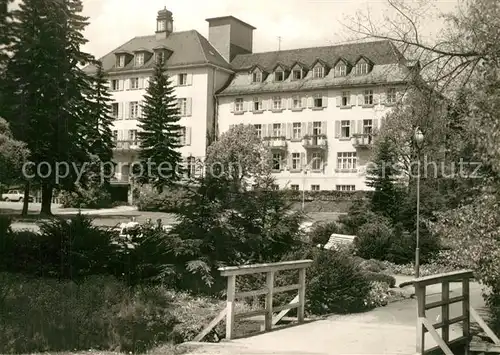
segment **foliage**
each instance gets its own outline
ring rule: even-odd
[[[327,223],[319,223],[314,225],[309,235],[310,241],[314,244],[319,244],[323,245],[328,242],[332,234],[340,233],[340,226],[336,222],[332,221]]]
[[[108,208],[113,206],[113,202],[111,198],[111,194],[107,191],[104,186],[93,187],[85,188],[77,185],[75,191],[71,192],[67,191],[62,192],[59,196],[60,204],[65,208],[99,209],[104,208]]]
[[[357,235],[360,227],[371,220],[376,219],[376,214],[370,210],[370,201],[363,199],[355,200],[350,207],[347,214],[339,216],[339,221],[345,234],[353,235]]]
[[[27,159],[29,152],[25,143],[19,141],[14,139],[10,130],[9,125],[3,118],[0,118],[0,183],[8,184],[19,180],[22,175],[22,168]]]
[[[375,157],[370,167],[367,172],[367,186],[372,187],[374,190],[371,200],[371,207],[373,212],[383,215],[392,220],[397,220],[398,214],[398,206],[401,198],[402,190],[397,181],[397,168],[398,158],[395,153],[391,143],[387,136],[382,140],[377,142]]]
[[[390,220],[384,217],[380,216],[379,217],[368,222],[361,226],[357,235],[353,242],[356,249],[356,254],[365,259],[372,259],[385,260],[387,257],[393,239],[394,233]]]
[[[261,179],[267,177],[271,173],[270,156],[270,151],[264,145],[262,141],[257,135],[253,125],[248,125],[240,124],[232,127],[229,131],[222,133],[218,140],[208,147],[206,161],[207,173],[211,174],[215,177],[220,177],[232,182],[238,186],[248,187],[249,183],[261,185]]]
[[[140,144],[139,160],[140,164],[140,172],[134,172],[138,182],[142,184],[150,183],[160,192],[165,187],[180,179],[182,175],[181,162],[181,155],[177,148],[181,148],[180,140],[182,127],[178,123],[180,119],[180,114],[172,83],[165,71],[163,60],[158,60],[154,69],[154,74],[147,89],[142,110],[142,115],[139,119],[139,125],[141,129],[138,133]]]
[[[389,286],[387,282],[373,281],[369,284],[371,284],[371,288],[369,293],[365,302],[367,308],[373,308],[387,305],[389,301],[389,294],[390,296]]]
[[[71,188],[77,177],[77,167],[81,167],[88,158],[92,150],[87,140],[92,122],[88,114],[97,111],[92,108],[89,92],[93,79],[78,66],[93,63],[93,57],[80,49],[86,42],[82,33],[87,24],[87,18],[81,16],[82,5],[80,0],[57,1],[45,0],[25,0],[19,6],[19,10],[14,13],[15,21],[12,25],[17,36],[11,48],[12,56],[7,65],[4,98],[0,104],[11,126],[14,138],[26,142],[30,155],[29,159],[36,165],[44,163],[33,178],[42,184],[42,214],[51,214],[51,203],[54,187]],[[66,162],[72,167],[62,172],[55,166],[60,162]],[[57,179],[57,173],[66,177]]]
[[[187,202],[188,191],[182,186],[174,186],[166,188],[160,195],[154,191],[141,191],[137,205],[139,211],[148,211],[159,212],[174,213],[178,211],[181,206]]]
[[[368,271],[364,271],[364,275],[369,281],[376,282],[386,283],[390,288],[394,288],[396,283],[396,281],[394,277],[393,276],[382,273]]]

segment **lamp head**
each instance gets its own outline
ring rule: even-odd
[[[424,136],[419,127],[418,126],[415,130],[415,133],[414,138],[417,144],[421,144],[424,139]]]

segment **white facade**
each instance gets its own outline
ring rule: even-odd
[[[281,159],[281,164],[273,173],[280,188],[289,188],[301,190],[366,190],[365,178],[365,168],[371,157],[371,134],[376,132],[380,127],[384,116],[394,104],[394,90],[400,94],[404,87],[393,85],[382,86],[350,87],[291,93],[273,93],[230,96],[219,97],[219,133],[227,131],[233,124],[254,124],[264,141],[271,141],[273,156]],[[366,98],[371,104],[365,105],[365,90],[368,97],[372,93],[372,99]],[[342,100],[343,93],[348,94],[348,102]],[[277,108],[277,98],[281,98],[281,109]],[[262,109],[256,110],[260,104]],[[305,136],[312,137],[305,140]]]

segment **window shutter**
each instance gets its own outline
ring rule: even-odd
[[[129,102],[124,102],[123,105],[123,119],[127,119],[129,118],[130,104]]]
[[[364,103],[364,96],[362,94],[358,94],[357,99],[357,104],[358,106],[362,106]]]
[[[359,120],[358,121],[358,125],[356,133],[361,134],[363,133],[363,120],[361,119]]]
[[[374,92],[373,98],[373,102],[375,105],[379,105],[380,104],[379,99],[380,101],[380,96],[379,94],[375,94]]]
[[[268,125],[264,124],[262,125],[261,126],[261,137],[263,137],[263,138],[268,136],[267,127],[267,126]]]
[[[301,169],[304,170],[305,170],[306,166],[306,163],[305,154],[306,153],[302,152],[300,154],[300,159]]]
[[[300,98],[301,100],[301,107],[305,108],[306,106],[307,108],[307,97],[306,98],[305,96]]]
[[[339,107],[341,106],[341,96],[336,96],[336,106]]]
[[[124,90],[124,80],[118,80],[119,86],[119,90]]]
[[[266,103],[266,109],[268,110],[272,110],[273,106],[273,102],[272,98],[268,98],[270,99],[264,100]]]
[[[380,98],[380,104],[382,105],[386,104],[387,96],[385,91],[383,91],[382,93],[381,91]]]
[[[235,103],[233,100],[230,105],[230,112],[233,113],[235,112]]]
[[[118,105],[118,119],[123,119],[124,117],[124,103],[122,102],[121,101]]]
[[[146,90],[149,86],[149,77],[145,77],[144,79],[143,77],[143,86]]]
[[[308,122],[307,127],[307,133],[308,135],[312,135],[313,131],[313,124],[312,122]]]
[[[356,122],[355,120],[351,120],[350,125],[350,136],[352,136],[354,132],[355,132],[356,126],[355,127]]]
[[[268,126],[268,135],[269,137],[273,137],[274,136],[273,125],[274,124],[270,124],[266,125]]]
[[[187,101],[186,104],[187,110],[186,108],[187,113],[186,111],[186,116],[191,116],[192,114],[192,98],[187,98],[186,101]]]
[[[292,134],[293,124],[291,123],[287,123],[286,135],[286,139],[290,139],[292,138]]]
[[[131,88],[131,79],[125,79],[124,82],[124,86],[125,90],[130,90]]]
[[[357,103],[357,95],[353,94],[351,94],[350,97],[350,103],[349,101],[350,106],[355,106]]]
[[[193,75],[191,74],[187,74],[187,85],[192,85],[192,83]]]
[[[113,89],[112,84],[112,80],[109,80],[108,82],[108,86],[111,91]]]
[[[139,88],[142,89],[144,88],[144,78],[140,77],[142,78],[139,78]]]
[[[307,99],[307,108],[309,108],[313,107],[314,103],[313,98],[312,96],[308,96]]]
[[[138,118],[142,117],[142,102],[139,102],[138,105],[137,116]]]
[[[321,124],[321,130],[322,134],[327,135],[327,121],[323,121]]]
[[[303,138],[307,133],[306,132],[307,128],[307,124],[306,122],[302,122],[301,125],[301,134]]]
[[[293,165],[292,164],[292,153],[288,153],[287,160],[287,170],[289,171],[291,170]]]
[[[186,127],[185,134],[186,132],[186,137],[185,142],[186,140],[186,145],[191,145],[191,127]]]
[[[373,122],[373,128],[377,130],[379,129],[379,121],[378,119],[374,119]]]
[[[281,123],[280,130],[280,135],[286,138],[286,132],[287,126],[286,128],[286,123]]]
[[[246,107],[246,111],[250,112],[252,111],[253,101],[247,101],[246,103],[245,101]]]
[[[340,120],[336,120],[335,123],[335,138],[340,138],[341,128],[341,122]]]
[[[287,109],[291,109],[292,107],[292,98],[286,98],[284,99],[285,103],[284,107]]]
[[[328,108],[328,95],[326,94],[324,94],[322,98],[322,107],[326,108],[327,106]]]

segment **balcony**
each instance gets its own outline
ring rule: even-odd
[[[302,141],[302,145],[307,149],[326,149],[327,147],[327,139],[326,135],[315,135],[313,136],[305,136]]]
[[[123,150],[121,151],[128,150],[135,150],[139,148],[139,142],[136,138],[135,140],[116,140],[114,141],[115,145],[115,150]]]
[[[268,137],[264,142],[265,146],[273,150],[286,150],[287,145],[286,142],[286,138],[284,137]]]
[[[352,143],[355,148],[369,148],[372,146],[373,142],[373,135],[371,134],[354,134],[352,138]]]

